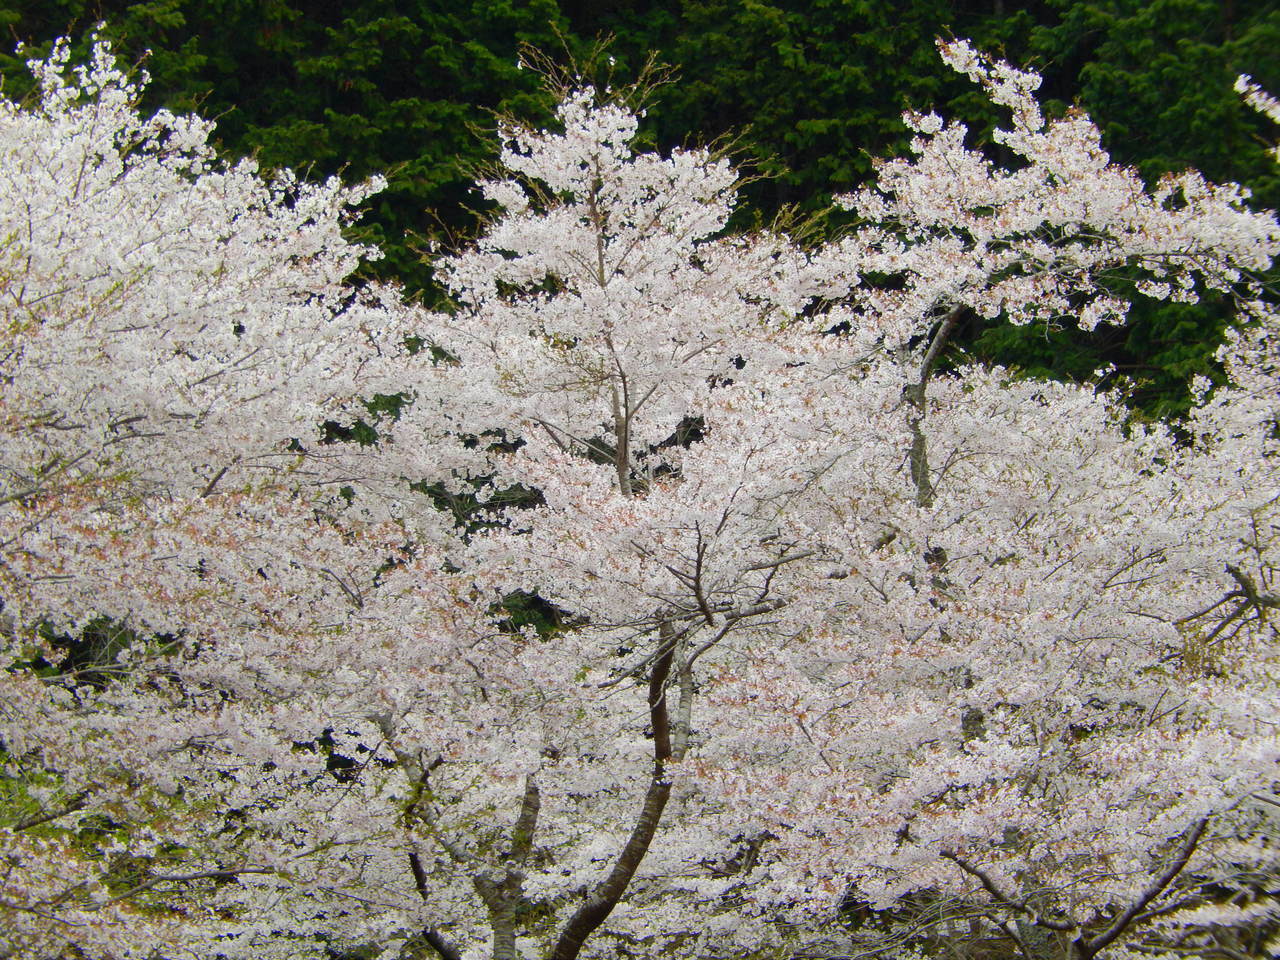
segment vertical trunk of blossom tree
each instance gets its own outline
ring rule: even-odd
[[[654,840],[671,791],[671,784],[666,775],[666,765],[674,759],[677,763],[683,757],[673,756],[671,719],[667,705],[667,685],[675,653],[670,631],[665,626],[659,633],[659,651],[651,669],[648,687],[648,704],[653,736],[653,769],[650,781],[630,835],[604,881],[588,894],[585,901],[573,913],[562,929],[548,956],[548,960],[576,960],[586,941],[604,922],[621,899]]]
[[[928,445],[924,427],[928,404],[928,384],[942,352],[958,324],[962,309],[958,307],[951,310],[942,320],[933,335],[920,366],[919,380],[906,388],[904,397],[909,407],[908,423],[911,434],[911,446],[909,454],[910,475],[916,489],[916,502],[921,507],[930,507],[933,501],[933,482],[931,477],[928,456]]]

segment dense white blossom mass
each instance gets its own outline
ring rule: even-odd
[[[320,958],[359,948],[378,958],[667,957],[887,955],[954,921],[1034,955],[1048,944],[1082,960],[1211,948],[1233,925],[1266,928],[1279,908],[1256,878],[1275,874],[1274,789],[1280,757],[1277,614],[1279,316],[1262,276],[1280,250],[1280,223],[1191,171],[1148,190],[1134,171],[1113,165],[1087,115],[1046,119],[1033,95],[1040,79],[951,42],[941,53],[1012,117],[996,138],[1016,161],[1006,170],[967,143],[963,124],[911,113],[912,155],[882,162],[875,183],[842,200],[860,226],[814,249],[775,231],[730,232],[738,174],[713,151],[636,152],[637,115],[619,91],[566,89],[552,130],[502,126],[501,172],[479,186],[496,211],[477,243],[436,260],[448,311],[406,305],[394,288],[345,281],[367,250],[343,238],[354,209],[379,185],[314,184],[217,159],[201,119],[136,113],[138,91],[100,42],[88,66],[71,67],[65,42],[34,68],[42,94],[26,107],[0,100],[0,958]],[[1207,290],[1234,302],[1238,325],[1221,351],[1223,384],[1197,384],[1198,405],[1176,430],[1140,421],[1091,384],[1049,383],[963,361],[949,343],[966,315],[1036,324],[1124,323],[1131,296],[1194,302]],[[403,399],[371,445],[331,442],[378,395]],[[110,636],[95,658],[68,658],[66,637]],[[1275,101],[1242,77],[1248,102],[1280,120]],[[533,597],[547,623],[522,626],[518,609]],[[460,525],[441,502],[472,504]]]

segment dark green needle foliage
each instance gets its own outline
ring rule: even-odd
[[[651,55],[671,67],[677,82],[660,87],[642,135],[662,147],[731,137],[736,159],[761,178],[747,185],[739,226],[767,222],[788,205],[816,215],[830,232],[845,225],[828,211],[830,197],[868,181],[875,157],[904,152],[908,139],[899,117],[904,106],[935,109],[968,123],[973,141],[1002,163],[1011,161],[989,138],[1000,117],[970,83],[945,67],[934,52],[935,37],[965,36],[983,50],[1042,71],[1050,113],[1078,104],[1092,113],[1117,161],[1135,166],[1148,181],[1194,166],[1212,180],[1243,182],[1263,206],[1280,207],[1280,177],[1264,146],[1273,133],[1232,91],[1235,76],[1246,71],[1271,90],[1280,89],[1280,2],[1273,0],[642,0],[181,0],[0,0],[0,22],[12,43],[29,41],[37,51],[61,33],[83,39],[99,19],[126,59],[145,59],[153,79],[147,103],[217,117],[222,148],[317,177],[338,173],[350,180],[386,172],[390,187],[372,200],[357,230],[387,252],[366,274],[400,279],[411,292],[437,296],[420,252],[425,236],[464,244],[484,214],[471,187],[477,171],[494,158],[494,111],[541,123],[549,106],[536,72],[516,67],[523,43],[562,63],[587,61],[599,37],[610,36],[611,74],[621,82],[636,78]],[[1226,311],[1210,303],[1203,307],[1138,305],[1127,328],[1084,335],[1070,327],[1010,329],[969,321],[958,341],[979,356],[1041,374],[1078,378],[1110,363],[1133,389],[1133,401],[1153,416],[1175,415],[1185,408],[1188,376],[1214,372],[1212,356],[1224,329]],[[21,59],[4,52],[0,64],[10,93],[30,88]]]
[[[417,251],[424,236],[465,234],[474,227],[474,215],[468,210],[475,167],[490,158],[494,109],[537,119],[549,106],[537,76],[516,67],[521,43],[556,51],[562,30],[556,0],[352,0],[342,3],[307,0],[151,0],[144,2],[65,0],[9,0],[0,7],[0,17],[11,36],[38,45],[66,32],[82,40],[99,18],[125,58],[144,61],[152,78],[147,105],[199,111],[218,120],[217,142],[232,155],[255,155],[266,168],[290,166],[316,178],[339,173],[351,181],[386,173],[390,187],[372,199],[362,225],[363,238],[382,245],[387,259],[372,269],[378,275],[398,277],[415,291],[427,286],[429,276]],[[17,57],[0,62],[11,90],[25,71]]]
[[[1047,0],[1048,19],[1032,31],[1025,58],[1045,71],[1049,95],[1081,103],[1096,120],[1115,161],[1135,167],[1149,184],[1189,168],[1199,169],[1211,182],[1239,182],[1251,189],[1259,207],[1280,207],[1280,177],[1274,160],[1267,154],[1268,123],[1243,103],[1232,87],[1239,73],[1248,73],[1272,90],[1280,83],[1280,4],[1231,0]],[[1217,376],[1214,353],[1226,329],[1230,306],[1225,297],[1213,294],[1194,306],[1137,301],[1125,328],[1103,328],[1088,336],[1070,328],[976,330],[973,344],[981,357],[1020,364],[1034,373],[1079,379],[1110,363],[1129,386],[1133,403],[1150,416],[1167,417],[1184,413],[1190,400],[1186,385],[1194,375]]]

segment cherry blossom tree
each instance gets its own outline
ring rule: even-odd
[[[919,133],[913,158],[883,164],[877,184],[846,202],[875,223],[824,254],[898,281],[858,287],[848,341],[837,349],[832,374],[857,371],[859,392],[888,376],[878,398],[852,402],[848,387],[822,423],[835,450],[854,450],[897,427],[910,438],[808,473],[808,489],[828,491],[797,540],[823,547],[833,567],[823,598],[793,648],[724,674],[714,711],[737,710],[746,736],[706,769],[729,798],[776,807],[756,828],[778,837],[773,894],[803,917],[819,884],[832,900],[873,906],[928,905],[911,920],[967,920],[1030,957],[1230,948],[1213,931],[1275,910],[1255,879],[1275,867],[1266,839],[1276,759],[1274,694],[1275,376],[1275,313],[1250,275],[1268,266],[1276,250],[1276,220],[1248,211],[1237,188],[1210,186],[1193,173],[1164,182],[1149,196],[1132,172],[1110,166],[1086,117],[1045,122],[1030,94],[1039,78],[984,60],[960,43],[942,53],[1012,111],[1012,127],[996,134],[1021,162],[1004,172],[964,145],[964,129],[932,117],[907,117]],[[1235,295],[1245,329],[1222,355],[1232,381],[1190,419],[1190,440],[1133,421],[1091,389],[1021,381],[1012,372],[963,367],[938,375],[939,354],[965,311],[1027,321],[1120,322],[1124,280],[1140,295],[1194,299],[1201,285]]]
[[[671,748],[655,735],[655,768],[635,831],[614,841],[636,889],[677,892],[762,945],[859,896],[883,908],[923,895],[949,903],[1029,955],[1057,947],[1087,958],[1141,935],[1142,922],[1202,903],[1208,883],[1241,883],[1272,866],[1263,844],[1247,842],[1277,759],[1273,721],[1270,536],[1275,485],[1270,373],[1242,400],[1243,372],[1192,421],[1197,443],[1133,421],[1091,388],[1020,381],[1013,372],[967,367],[936,374],[948,337],[966,310],[1020,322],[1123,322],[1127,296],[1195,298],[1204,287],[1238,296],[1242,322],[1274,328],[1255,280],[1278,250],[1275,218],[1247,210],[1241,192],[1187,173],[1148,192],[1134,173],[1110,164],[1086,116],[1045,122],[1031,94],[1037,79],[952,44],[943,53],[1014,115],[1000,139],[1023,163],[1004,172],[964,144],[963,127],[915,116],[917,158],[883,164],[876,186],[846,201],[872,225],[804,259],[774,242],[678,234],[652,255],[645,234],[665,211],[641,161],[622,150],[635,126],[612,104],[579,119],[589,90],[565,101],[563,134],[509,133],[504,161],[518,178],[487,185],[505,211],[476,249],[444,263],[460,307],[434,339],[471,387],[467,408],[518,445],[503,477],[541,490],[544,506],[472,545],[488,575],[545,597],[576,616],[584,676],[609,691],[632,683],[647,692],[655,732],[676,718]],[[736,276],[717,289],[748,289],[748,323],[734,327],[738,301],[701,314],[700,285],[732,243]],[[700,795],[694,822],[665,810],[679,770]],[[563,928],[607,913],[616,868]],[[657,812],[666,840],[636,871],[631,853],[653,843]],[[1209,909],[1188,922],[1190,937],[1229,916]],[[665,950],[692,943],[677,918]],[[817,301],[843,303],[806,324]],[[657,875],[661,857],[697,850]],[[734,845],[702,838],[708,820]],[[653,951],[662,920],[643,919]],[[697,424],[697,442],[680,442],[686,424]]]
[[[211,124],[162,112],[146,121],[136,114],[137,87],[116,69],[108,45],[98,44],[90,64],[72,69],[63,43],[47,62],[33,64],[42,92],[33,105],[0,104],[3,162],[3,395],[0,399],[0,568],[7,668],[0,706],[4,810],[3,944],[7,955],[54,956],[68,943],[94,956],[143,955],[164,942],[195,950],[203,931],[220,942],[231,935],[208,907],[182,908],[183,898],[204,886],[232,896],[233,878],[280,877],[299,854],[327,841],[290,829],[354,799],[355,788],[316,793],[314,756],[297,765],[293,743],[314,741],[328,722],[314,699],[293,697],[307,671],[332,672],[363,591],[389,558],[425,564],[415,613],[401,612],[399,628],[411,632],[448,593],[428,599],[439,576],[426,551],[405,558],[403,529],[379,500],[348,510],[329,490],[361,474],[357,458],[321,447],[320,423],[348,418],[353,400],[383,391],[403,334],[395,299],[341,285],[366,250],[342,239],[347,209],[372,190],[260,177],[253,162],[223,165],[206,144]],[[36,630],[72,631],[102,620],[140,635],[117,659],[41,676],[41,663],[62,661]],[[290,649],[321,659],[281,670]],[[288,811],[288,797],[319,806]]]
[[[6,670],[0,702],[0,949],[13,956],[414,957],[743,956],[766,950],[832,957],[930,944],[921,930],[958,922],[1027,956],[1117,957],[1232,949],[1229,930],[1273,914],[1255,879],[1275,871],[1264,814],[1276,772],[1276,314],[1257,278],[1280,249],[1277,221],[1191,173],[1151,190],[1108,160],[1087,117],[1042,118],[1034,78],[953,43],[942,54],[1013,115],[1000,139],[1019,162],[1004,171],[966,144],[963,126],[913,114],[914,156],[881,164],[877,182],[845,202],[863,222],[843,240],[805,251],[777,231],[729,232],[737,174],[711,150],[639,153],[628,92],[565,87],[554,130],[503,126],[502,169],[480,186],[497,211],[479,242],[435,264],[453,303],[439,314],[403,304],[394,289],[343,286],[362,250],[341,229],[368,189],[306,184],[215,159],[201,120],[136,114],[136,94],[103,47],[77,72],[61,46],[37,71],[42,99],[1,112],[4,328],[0,511]],[[1236,298],[1242,326],[1222,351],[1226,379],[1176,431],[1137,421],[1091,386],[1046,383],[962,362],[949,338],[968,312],[1018,323],[1121,323],[1130,296],[1194,298],[1208,288]],[[61,667],[47,634],[107,622],[131,636],[113,661]],[[371,446],[324,442],[378,393],[405,399]],[[463,529],[435,507],[431,492],[473,496],[480,506]],[[515,622],[510,598],[534,595],[555,615],[542,630]],[[502,495],[516,485],[532,492],[516,509]]]
[[[516,929],[564,923],[556,949],[571,957],[626,891],[671,792],[661,765],[686,749],[688,714],[669,719],[659,672],[644,717],[674,729],[649,745],[631,699],[600,690],[583,675],[614,655],[612,637],[596,631],[551,640],[504,629],[490,607],[526,575],[508,563],[489,572],[469,566],[498,541],[461,545],[407,479],[460,482],[496,465],[451,438],[513,422],[488,407],[438,403],[457,385],[430,351],[411,357],[404,341],[430,320],[381,291],[346,291],[336,284],[358,255],[336,229],[358,192],[261,181],[252,165],[221,167],[203,145],[208,127],[163,114],[145,123],[132,112],[135,93],[99,46],[96,62],[69,78],[64,47],[38,69],[46,92],[36,112],[11,107],[14,170],[47,174],[48,197],[15,191],[13,313],[24,312],[10,352],[6,586],[11,674],[4,733],[6,780],[17,797],[4,837],[12,868],[3,902],[16,950],[56,952],[63,943],[99,955],[147,954],[159,944],[201,955],[294,955],[336,942],[374,941],[391,953],[425,944],[450,957],[492,935],[494,955],[514,956]],[[706,154],[635,164],[626,146],[635,119],[618,110],[595,116],[582,97],[566,106],[567,130],[596,152],[615,152],[610,210],[631,211],[636,247],[650,283],[676,262],[662,247],[683,235],[691,326],[725,309],[736,327],[765,320],[748,275],[726,293],[742,243],[703,243],[727,218],[733,173]],[[685,391],[698,392],[710,374],[737,369],[714,341],[705,349],[676,328],[670,375],[646,381],[631,343],[612,435],[632,436],[610,474],[625,484],[635,443],[650,443],[649,412],[678,427],[665,391],[685,364]],[[412,407],[387,432],[377,456],[318,443],[317,423],[349,415],[354,398],[409,385],[406,368],[425,378]],[[162,640],[137,640],[112,663],[41,677],[38,624],[70,629],[103,619]],[[640,786],[644,799],[634,841],[608,850]],[[656,217],[630,194],[673,195],[671,213]],[[762,276],[789,253],[778,240],[755,253]],[[25,250],[53,248],[47,271]],[[604,240],[601,220],[587,234],[592,250]],[[645,929],[638,914],[614,936]],[[512,831],[483,826],[508,813]]]

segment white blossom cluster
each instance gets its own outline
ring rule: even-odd
[[[345,280],[368,250],[343,239],[354,208],[379,185],[310,184],[216,158],[204,120],[136,113],[138,91],[99,42],[90,65],[72,68],[65,43],[33,67],[43,92],[33,105],[0,107],[0,957],[169,958],[521,958],[909,954],[946,923],[1033,952],[1050,941],[1083,960],[1219,949],[1237,927],[1273,932],[1277,763],[1280,320],[1262,276],[1280,250],[1277,218],[1191,172],[1147,190],[1134,171],[1113,165],[1085,114],[1046,119],[1033,95],[1040,79],[952,42],[941,53],[1013,117],[997,139],[1017,160],[1010,171],[966,144],[963,124],[911,113],[912,156],[882,162],[875,183],[841,202],[861,219],[846,237],[805,249],[779,231],[731,232],[738,175],[725,159],[698,147],[661,155],[633,149],[640,118],[619,92],[569,90],[550,130],[503,126],[502,171],[479,186],[496,211],[479,241],[435,261],[452,303],[439,313],[402,303],[398,290]],[[1236,304],[1238,325],[1222,349],[1223,385],[1197,384],[1198,406],[1176,430],[1141,422],[1091,385],[1048,383],[957,359],[949,338],[966,315],[1016,323],[1124,323],[1131,297],[1193,301],[1209,289]],[[330,442],[377,394],[405,401],[368,446]],[[115,634],[107,654],[76,661],[54,638]],[[443,497],[475,507],[460,526],[438,508]],[[1275,102],[1244,79],[1244,96],[1275,117]],[[545,612],[541,627],[520,623],[529,597]]]

